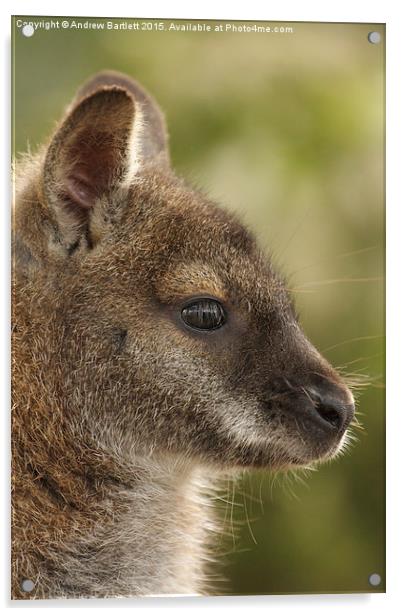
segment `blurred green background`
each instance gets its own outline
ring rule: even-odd
[[[313,23],[267,24],[292,27],[293,33],[169,32],[170,20],[164,20],[166,31],[37,30],[30,39],[23,36],[14,17],[13,37],[14,115],[14,152],[33,150],[47,137],[79,85],[92,73],[107,68],[127,72],[137,79],[156,97],[165,112],[170,132],[173,164],[177,171],[205,189],[211,196],[237,212],[256,233],[262,245],[273,251],[278,265],[288,276],[307,335],[332,363],[369,381],[359,394],[359,418],[365,429],[355,432],[359,441],[342,457],[309,476],[304,483],[287,478],[271,478],[265,473],[247,474],[233,492],[231,485],[219,505],[229,536],[222,537],[216,553],[226,552],[215,573],[227,580],[217,584],[218,592],[240,594],[383,591],[385,575],[384,292],[384,26],[377,24],[327,24]],[[371,573],[380,573],[383,582],[374,589],[367,580]],[[375,45],[367,41],[369,31],[381,32],[382,43]],[[137,20],[155,26],[160,20]],[[233,538],[231,530],[241,524]]]

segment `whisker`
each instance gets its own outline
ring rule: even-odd
[[[231,530],[233,546],[233,550],[236,546],[236,542],[234,528],[234,522],[233,517],[234,509],[235,489],[235,484],[233,480],[232,485],[232,501],[230,511],[230,518]]]
[[[380,357],[384,356],[383,355],[383,353],[378,353],[368,356],[363,356],[350,361],[344,363],[345,368],[346,367],[351,365],[362,361],[366,361]]]
[[[382,338],[385,336],[381,335],[372,335],[368,336],[363,336],[351,338],[325,348],[321,350],[322,354],[326,352],[347,344],[354,342],[365,340],[369,340]]]
[[[297,293],[312,294],[316,292],[316,290],[312,289],[304,289],[296,288],[286,287],[286,290],[291,293]]]
[[[247,506],[245,493],[243,491],[243,498],[244,506],[246,521],[250,535],[255,545],[257,545],[257,541],[252,530],[249,517],[248,512]]]
[[[312,281],[302,283],[298,289],[303,289],[303,287],[314,286],[323,286],[332,284],[345,283],[373,282],[383,281],[385,277],[379,276],[381,277],[347,278],[337,278],[324,280]]]
[[[293,275],[311,268],[319,266],[326,263],[331,262],[336,259],[341,259],[366,253],[374,250],[380,247],[377,245],[369,247],[355,250],[344,253],[338,255],[330,256],[329,257],[302,267],[296,270],[293,270],[292,275]]]
[[[312,211],[312,207],[308,206],[304,211],[297,222],[295,227],[293,231],[286,242],[287,243],[283,243],[280,249],[277,254],[277,260],[285,253],[292,241],[296,235],[301,229],[306,220]]]

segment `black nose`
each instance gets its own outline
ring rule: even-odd
[[[345,430],[353,418],[355,409],[354,404],[351,400],[346,398],[345,392],[328,391],[315,389],[308,389],[308,396],[312,401],[314,408],[314,412],[318,415],[320,419],[325,421],[328,425],[340,432]]]

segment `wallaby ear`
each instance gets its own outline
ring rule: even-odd
[[[90,225],[104,216],[95,210],[104,209],[123,188],[128,187],[143,166],[156,165],[168,165],[167,140],[162,117],[157,107],[145,93],[129,79],[108,73],[98,75],[87,83],[78,93],[66,117],[52,139],[45,157],[42,178],[42,193],[56,220],[58,240],[68,251],[79,245],[81,238],[85,237],[88,245],[94,244],[94,238]]]
[[[126,75],[115,71],[102,71],[96,75],[84,84],[77,94],[77,98],[85,97],[92,93],[100,88],[109,87],[118,87],[130,93],[140,108],[142,123],[142,130],[141,137],[137,145],[139,149],[138,156],[142,163],[147,166],[151,165],[158,166],[170,166],[170,161],[168,143],[168,133],[164,116],[155,100],[138,82]]]

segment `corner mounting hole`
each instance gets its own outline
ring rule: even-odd
[[[369,42],[373,44],[379,44],[381,41],[381,34],[378,32],[377,32],[373,31],[375,32],[370,32],[367,37]]]
[[[29,38],[29,37],[33,36],[33,35],[35,31],[33,26],[31,25],[33,24],[25,24],[22,28],[22,33],[24,36]]]
[[[382,582],[381,577],[379,574],[375,573],[374,573],[369,576],[369,584],[372,586],[377,586]]]
[[[32,592],[35,586],[33,581],[29,579],[23,579],[21,583],[21,587],[24,592]]]

